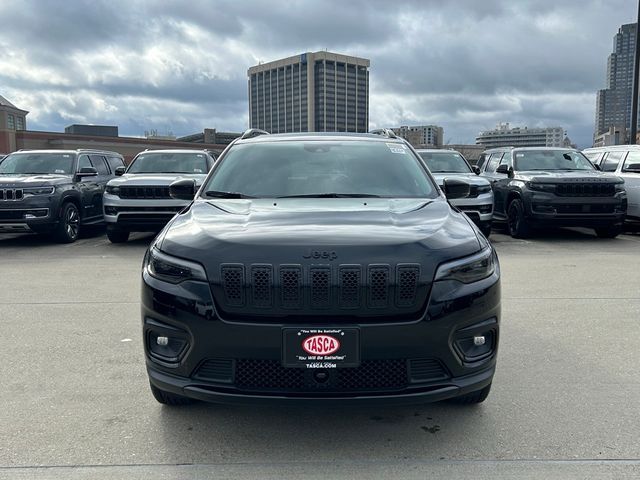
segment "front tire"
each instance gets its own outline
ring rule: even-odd
[[[600,238],[614,238],[618,236],[618,235],[622,233],[622,226],[611,226],[608,227],[595,228],[596,235]]]
[[[123,243],[127,242],[130,234],[130,232],[125,230],[119,229],[120,228],[107,227],[107,233],[106,231],[107,236],[111,243]]]
[[[63,205],[58,225],[54,231],[54,237],[57,242],[62,243],[72,243],[76,241],[80,233],[80,213],[76,205],[72,202],[68,202]]]
[[[517,198],[510,202],[507,211],[507,227],[510,235],[514,238],[525,238],[531,235],[531,231],[530,226],[526,223],[524,206],[522,200]]]
[[[482,403],[488,396],[490,392],[492,384],[491,383],[483,388],[479,390],[457,397],[450,399],[450,402],[453,403],[463,405],[469,405]]]
[[[188,405],[194,403],[193,399],[165,391],[160,389],[152,384],[150,384],[150,388],[153,395],[156,400],[160,403],[164,405],[173,406],[177,406]]]

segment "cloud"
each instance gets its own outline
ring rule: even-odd
[[[243,130],[247,124],[247,68],[254,64],[308,51],[327,50],[371,58],[370,122],[372,126],[436,123],[445,127],[445,138],[461,143],[473,142],[477,133],[505,120],[518,125],[562,125],[573,139],[585,147],[592,141],[596,89],[603,88],[606,62],[618,26],[634,21],[635,7],[624,0],[509,1],[505,0],[407,1],[399,2],[355,0],[348,3],[336,0],[275,2],[122,0],[53,2],[33,0],[0,4],[3,27],[0,31],[0,94],[29,111],[28,128],[59,131],[71,123],[118,124],[122,135],[138,135],[151,128],[183,135],[214,126],[220,130]]]

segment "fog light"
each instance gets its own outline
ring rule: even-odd
[[[485,344],[486,343],[486,339],[485,336],[474,336],[473,340],[475,346],[481,346]]]
[[[115,207],[109,206],[105,206],[105,214],[108,215],[117,215],[118,213],[118,209]]]
[[[491,356],[495,347],[496,339],[496,335],[494,330],[490,330],[477,333],[467,336],[459,333],[460,336],[456,339],[455,344],[456,349],[464,362],[471,363],[477,362]]]
[[[187,339],[174,336],[166,336],[166,333],[158,333],[151,331],[148,334],[148,338],[147,343],[150,355],[165,362],[173,363],[177,363],[185,353],[189,344]]]

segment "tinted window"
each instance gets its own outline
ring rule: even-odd
[[[614,152],[608,152],[605,156],[600,166],[602,171],[609,172],[615,172],[623,156],[628,152],[624,151],[616,151]]]
[[[8,155],[0,164],[0,174],[72,174],[74,155],[66,153],[31,153],[25,152],[23,153],[16,153]]]
[[[430,171],[434,173],[472,173],[472,171],[463,157],[458,152],[419,152],[419,155],[422,157]]]
[[[313,141],[283,141],[236,145],[220,160],[216,169],[206,185],[205,190],[236,192],[257,197],[272,197],[337,193],[348,194],[367,194],[388,197],[435,197],[438,193],[420,162],[403,143],[387,143],[376,141]]]
[[[481,155],[476,163],[476,167],[477,165],[481,170],[487,158],[487,155],[483,154],[481,154]]]
[[[631,165],[635,165],[636,167],[631,169],[635,172],[640,172],[640,151],[637,150],[633,151],[629,151],[624,163],[623,168],[623,172],[630,168]]]
[[[78,162],[77,171],[79,171],[83,168],[91,167],[93,166],[89,160],[88,156],[86,155],[81,155],[79,158]]]
[[[144,152],[137,156],[129,167],[126,173],[173,173],[196,174],[206,174],[209,170],[209,166],[207,160],[207,156],[203,153],[198,153],[184,152],[176,153]]]
[[[592,170],[595,168],[582,153],[576,151],[558,150],[524,150],[515,152],[514,169],[519,171],[536,170]]]
[[[503,154],[502,152],[497,152],[492,154],[491,155],[487,164],[486,171],[491,173],[494,172],[498,165]]]
[[[107,175],[110,173],[104,157],[96,155],[90,155],[90,159],[93,166],[97,171],[99,175]]]
[[[124,166],[124,162],[122,158],[113,156],[106,157],[111,168],[111,171],[115,171],[116,167]]]

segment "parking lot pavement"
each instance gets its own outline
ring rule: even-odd
[[[640,444],[638,440],[640,383],[637,353],[640,349],[640,235],[624,235],[612,240],[599,239],[585,230],[564,230],[540,234],[532,240],[514,240],[497,232],[492,238],[500,256],[503,278],[503,318],[498,368],[491,396],[479,407],[432,404],[413,407],[369,408],[244,408],[201,404],[175,409],[159,406],[149,392],[142,353],[139,312],[139,273],[142,256],[151,237],[138,235],[126,244],[111,245],[99,232],[72,245],[56,245],[34,236],[0,236],[0,363],[2,370],[0,404],[0,479],[142,478],[198,478],[215,473],[216,478],[330,478],[341,475],[351,478],[423,478],[429,474],[449,478],[638,478],[640,474]]]

